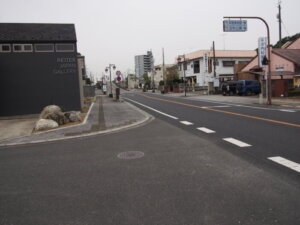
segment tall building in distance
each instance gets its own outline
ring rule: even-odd
[[[153,70],[154,68],[154,59],[152,53],[152,51],[147,51],[147,55],[139,55],[135,56],[135,73],[137,77],[142,77],[143,75],[144,74]]]

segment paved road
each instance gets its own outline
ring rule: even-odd
[[[300,131],[300,111],[276,107],[267,107],[247,106],[236,104],[219,103],[200,100],[192,100],[181,98],[168,97],[160,94],[128,92],[122,95],[129,101],[133,103],[159,118],[185,130],[219,144],[223,148],[250,159],[265,163],[286,173],[297,180],[299,179],[300,167],[300,147],[299,143]]]
[[[172,98],[167,100],[182,102],[186,105],[145,97],[138,94],[127,94],[127,97],[169,113],[173,118],[135,103],[133,103],[157,117],[152,122],[140,127],[117,133],[49,143],[0,148],[0,224],[19,225],[37,224],[42,225],[86,225],[109,224],[144,225],[187,225],[210,224],[230,225],[239,224],[248,225],[275,224],[294,225],[300,223],[300,188],[299,173],[265,158],[259,151],[273,151],[257,145],[261,142],[248,139],[254,126],[261,128],[272,126],[275,134],[283,129],[287,132],[295,131],[299,133],[298,127],[210,110],[189,106],[197,103]],[[242,148],[221,139],[227,137],[239,139],[252,145]],[[246,133],[234,129],[239,119],[243,125],[251,120]],[[212,129],[217,133],[206,133],[196,129],[201,127]],[[229,108],[211,107],[216,105],[211,103],[210,108],[225,111]],[[294,122],[290,117],[288,123],[296,124],[296,117]],[[148,94],[147,96],[156,98],[161,96]],[[212,125],[224,120],[223,125]],[[225,128],[229,123],[232,129]],[[194,125],[186,125],[188,121]],[[211,118],[216,121],[210,123]],[[187,121],[184,125],[181,121]],[[261,132],[254,130],[257,134]]]

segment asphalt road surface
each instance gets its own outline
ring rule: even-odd
[[[222,225],[278,224],[291,225],[300,224],[300,178],[297,166],[299,162],[299,112],[281,111],[277,108],[263,109],[251,108],[173,98],[151,94],[129,93],[124,95],[127,100],[153,115],[156,119],[143,126],[111,134],[40,144],[0,148],[0,224],[14,225],[21,224],[95,225],[103,224],[150,225],[197,225],[201,224]]]

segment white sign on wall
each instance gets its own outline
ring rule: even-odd
[[[203,62],[204,72],[207,73],[208,73],[208,63],[209,57],[208,59],[209,55],[208,53],[204,53],[203,58]]]
[[[263,60],[266,55],[267,51],[267,38],[265,37],[260,37],[258,40],[258,53],[259,67],[262,67],[263,66],[262,63]]]

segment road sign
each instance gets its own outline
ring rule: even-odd
[[[258,53],[259,65],[261,68],[264,64],[263,61],[266,56],[267,50],[267,38],[265,37],[260,37],[258,40]]]
[[[119,76],[121,75],[121,72],[120,71],[116,71],[116,75]]]
[[[209,54],[208,53],[204,53],[203,57],[203,61],[204,71],[206,74],[208,71],[208,66]]]
[[[226,32],[243,32],[247,31],[247,20],[224,20],[223,23],[223,31]]]
[[[118,75],[116,79],[118,80],[116,81],[121,81],[122,80],[121,76]]]

